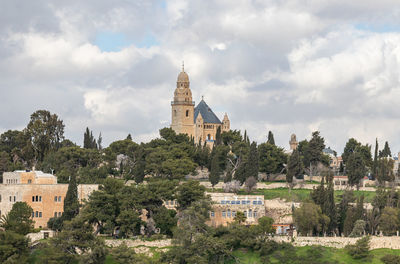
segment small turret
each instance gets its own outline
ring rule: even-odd
[[[296,136],[297,135],[293,134],[291,136],[290,142],[289,140],[290,150],[294,151],[293,150],[297,149],[298,143],[297,138],[296,140]]]
[[[225,113],[222,123],[222,131],[225,132],[230,130],[230,121],[228,117],[227,113]]]

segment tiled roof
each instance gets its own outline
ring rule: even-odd
[[[204,101],[205,100],[201,100],[199,104],[195,107],[194,116],[194,123],[199,113],[201,113],[204,123],[208,123],[221,124],[221,122],[211,109]]]

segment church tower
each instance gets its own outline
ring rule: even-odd
[[[228,117],[227,113],[225,113],[224,118],[222,122],[222,132],[228,132],[230,129],[230,121]]]
[[[179,73],[177,81],[177,86],[174,93],[174,98],[171,103],[172,109],[172,119],[171,128],[178,134],[182,133],[186,134],[190,137],[194,137],[194,101],[192,101],[192,94],[190,88],[190,84],[188,74],[184,70],[184,66],[182,66],[182,71]]]

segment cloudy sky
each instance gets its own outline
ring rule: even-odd
[[[46,109],[58,114],[66,126],[66,136],[78,144],[82,144],[84,129],[88,126],[97,135],[101,131],[105,145],[115,140],[125,138],[129,132],[136,141],[146,141],[157,136],[159,129],[170,125],[170,103],[183,59],[190,78],[194,101],[198,102],[202,95],[220,118],[227,111],[234,129],[247,130],[252,140],[265,141],[268,130],[273,130],[277,144],[287,148],[290,133],[296,133],[299,139],[309,138],[312,131],[320,130],[327,144],[341,153],[348,138],[353,137],[365,143],[373,143],[378,136],[381,145],[388,139],[393,152],[400,151],[400,6],[397,0],[252,0],[221,0],[217,1],[199,0],[125,0],[45,1],[1,0],[0,17],[0,133],[10,129],[24,129],[31,113],[39,109]]]

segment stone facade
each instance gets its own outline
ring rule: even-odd
[[[233,193],[207,193],[210,195],[213,202],[212,209],[210,213],[210,220],[206,223],[212,226],[226,225],[234,221],[234,218],[237,212],[242,212],[245,214],[246,218],[245,224],[247,225],[256,224],[259,218],[265,216],[266,212],[264,204],[264,197],[261,195],[237,195]]]
[[[26,202],[33,210],[33,219],[35,222],[35,228],[42,227],[46,227],[49,219],[55,216],[61,216],[63,210],[64,200],[68,188],[68,184],[57,184],[57,178],[53,175],[49,174],[45,174],[39,171],[26,172],[24,171],[17,171],[11,173],[7,172],[3,174],[3,179],[10,180],[17,183],[0,184],[0,215],[5,215],[11,210],[14,203],[17,202]],[[80,203],[87,199],[91,192],[98,189],[98,184],[82,184],[78,186],[78,198]]]
[[[195,108],[195,103],[192,99],[192,93],[190,87],[189,76],[182,68],[182,72],[178,75],[177,86],[174,93],[174,97],[171,103],[171,128],[178,134],[187,134],[188,136],[193,138],[196,143],[204,144],[205,141],[211,148],[216,137],[217,129],[221,127],[221,132],[228,131],[230,130],[230,121],[227,114],[225,113],[222,123],[203,99],[199,103]]]

